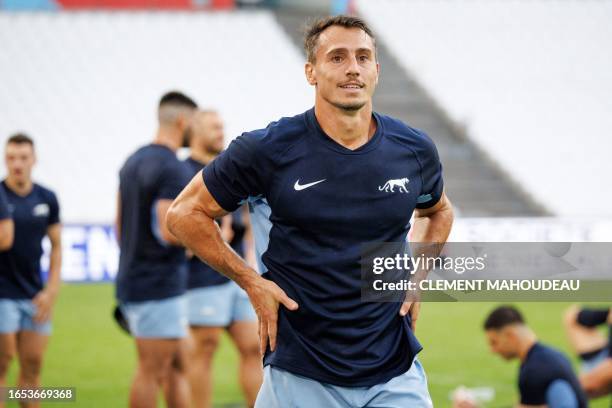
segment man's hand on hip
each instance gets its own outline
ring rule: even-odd
[[[282,304],[289,310],[294,311],[298,309],[298,305],[293,299],[289,298],[283,290],[273,282],[263,278],[259,278],[246,289],[252,304],[257,314],[259,322],[260,352],[264,355],[269,340],[271,352],[275,350],[276,345],[278,314],[279,305]]]

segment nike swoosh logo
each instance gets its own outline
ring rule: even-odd
[[[294,187],[294,188],[296,191],[300,191],[306,189],[315,185],[323,182],[327,180],[325,179],[301,185],[299,183],[299,179],[295,182]]]

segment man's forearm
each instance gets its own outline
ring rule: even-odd
[[[415,217],[412,236],[411,237],[411,245],[412,255],[416,257],[421,256],[428,258],[434,258],[438,257],[447,240],[450,233],[454,217],[452,208],[448,202],[441,209],[432,213]],[[413,280],[418,281],[426,278],[429,270],[422,269],[414,272]]]
[[[59,291],[61,280],[61,246],[56,244],[52,246],[50,257],[50,262],[49,273],[46,288],[56,293]]]
[[[594,369],[581,375],[579,379],[582,387],[590,398],[597,398],[612,392],[612,358],[608,357],[594,368]]]
[[[0,251],[4,251],[10,249],[13,243],[14,235],[14,225],[12,219],[4,219],[0,221]]]
[[[183,214],[180,208],[173,208],[168,214],[168,225],[170,232],[176,236],[186,248],[190,249],[194,254],[214,269],[233,280],[245,290],[252,281],[258,279],[259,275],[245,263],[222,238],[220,230],[215,221],[203,212],[195,209]]]
[[[447,240],[450,233],[454,217],[452,209],[453,208],[449,207],[429,215],[415,217],[411,241],[423,243],[433,243],[444,244]]]

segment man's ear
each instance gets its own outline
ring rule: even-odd
[[[513,343],[517,343],[520,339],[520,336],[517,328],[512,326],[508,326],[503,329],[506,335],[508,340]]]
[[[185,111],[180,113],[177,117],[176,124],[177,127],[183,131],[188,128],[193,119],[194,116],[192,112],[189,112]]]
[[[305,67],[305,72],[306,78],[309,84],[315,87],[317,83],[314,65],[310,62],[306,62]]]

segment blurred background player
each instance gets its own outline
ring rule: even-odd
[[[171,407],[185,407],[189,405],[189,387],[182,353],[184,345],[181,339],[187,336],[187,317],[185,293],[187,284],[187,268],[185,251],[165,226],[165,215],[172,201],[191,177],[186,166],[176,156],[176,151],[185,144],[186,129],[197,107],[193,100],[179,92],[169,92],[161,98],[158,109],[159,127],[154,142],[140,148],[127,159],[121,170],[116,225],[120,247],[120,259],[116,285],[116,295],[136,342],[138,354],[138,365],[130,393],[130,407],[155,407],[159,389],[163,384],[167,405]]]
[[[8,251],[0,252],[0,386],[5,385],[7,372],[12,358],[17,356],[20,369],[18,379],[18,386],[24,388],[40,387],[40,377],[42,364],[51,329],[51,313],[59,292],[61,264],[61,229],[58,200],[53,192],[33,182],[31,176],[36,159],[33,140],[24,134],[16,134],[7,140],[5,158],[8,175],[0,188],[6,194],[10,213],[14,223],[14,238],[12,246]],[[49,273],[45,284],[41,275],[40,260],[43,253],[42,240],[46,236],[50,239],[51,247]],[[36,407],[39,403],[24,403],[24,406]]]
[[[574,305],[567,310],[564,317],[564,325],[570,345],[582,361],[581,374],[579,378],[582,386],[589,398],[596,398],[612,393],[612,315],[609,308],[594,309],[590,308],[584,308]],[[608,339],[597,327],[608,324]]]
[[[0,186],[0,252],[9,250],[12,245],[14,237],[14,225],[12,220],[11,213],[6,195],[2,186]]]
[[[608,339],[598,330],[598,326],[608,323],[610,308],[604,308],[597,309],[589,308],[581,308],[576,305],[574,305],[565,312],[564,319],[564,325],[567,337],[571,347],[580,358],[582,362],[581,371],[586,372],[590,371],[597,365],[608,357]]]
[[[226,329],[238,349],[240,358],[239,379],[248,406],[253,406],[262,380],[262,372],[257,333],[257,317],[245,292],[235,283],[194,256],[189,261],[188,299],[189,319],[193,341],[189,362],[190,381],[193,407],[211,407],[212,387],[212,360],[219,343],[222,330]],[[194,116],[189,132],[190,142],[190,156],[186,161],[194,175],[213,160],[224,148],[223,123],[219,114],[213,111],[198,111]],[[246,207],[242,206],[232,214],[224,216],[221,221],[222,236],[240,256],[247,258],[245,252],[253,253],[249,222]]]
[[[518,383],[520,394],[520,407],[539,406],[546,405],[550,408],[580,408],[587,407],[587,399],[573,370],[570,361],[560,351],[539,342],[534,332],[528,327],[519,311],[511,306],[501,306],[491,312],[484,323],[487,339],[492,351],[507,360],[518,358],[521,362]],[[471,405],[456,403],[455,407],[468,407]]]

